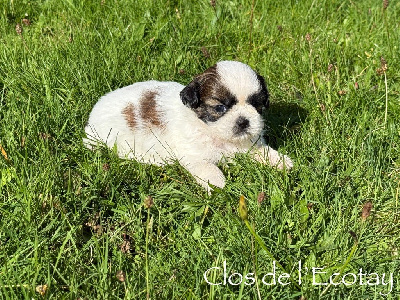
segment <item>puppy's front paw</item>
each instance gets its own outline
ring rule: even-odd
[[[213,191],[209,184],[216,187],[221,188],[225,187],[225,177],[220,169],[216,165],[209,163],[194,163],[185,165],[185,167],[196,179],[199,184],[206,189],[209,194]]]
[[[279,154],[280,158],[276,165],[277,168],[283,170],[283,169],[290,170],[293,166],[293,162],[288,156],[284,155],[280,155]]]
[[[255,159],[265,164],[268,164],[282,170],[284,169],[289,170],[293,167],[293,161],[287,156],[279,153],[275,150],[267,146],[259,149],[253,154]]]
[[[208,178],[206,178],[198,180],[198,181],[206,190],[210,195],[213,189],[210,185],[220,188],[224,188],[226,180],[224,176],[221,171],[221,174],[209,174]]]

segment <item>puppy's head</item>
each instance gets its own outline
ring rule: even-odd
[[[239,141],[250,139],[259,135],[262,129],[263,125],[261,114],[263,108],[268,107],[269,101],[269,95],[265,83],[264,78],[251,69],[248,65],[239,62],[231,61],[221,61],[208,69],[203,73],[197,76],[181,91],[180,95],[183,103],[194,111],[199,119],[206,123],[218,137],[226,140]]]

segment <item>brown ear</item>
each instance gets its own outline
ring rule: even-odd
[[[180,96],[183,103],[190,108],[195,109],[200,106],[200,99],[202,94],[210,92],[211,88],[214,87],[219,78],[216,69],[216,64],[202,73],[198,75],[181,91]]]
[[[196,78],[191,82],[180,92],[180,96],[183,103],[186,106],[193,109],[197,108],[199,106],[200,98],[200,84]]]

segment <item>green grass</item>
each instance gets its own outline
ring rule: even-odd
[[[400,160],[400,3],[392,0],[385,11],[381,1],[256,1],[252,13],[252,1],[217,1],[214,8],[209,1],[122,1],[118,0],[92,1],[12,1],[0,0],[0,144],[8,157],[0,156],[0,299],[144,299],[148,296],[152,299],[300,299],[381,299],[389,286],[341,285],[329,287],[314,285],[311,275],[304,270],[300,291],[294,284],[265,286],[260,279],[272,270],[272,261],[265,248],[295,277],[299,260],[307,268],[320,267],[325,273],[316,280],[327,283],[332,273],[382,273],[394,273],[393,289],[386,299],[400,298],[399,224]],[[102,94],[134,82],[152,79],[188,83],[192,77],[222,59],[240,60],[255,68],[265,77],[271,94],[271,109],[265,114],[269,144],[292,157],[296,167],[288,174],[255,163],[243,154],[223,170],[227,178],[227,186],[209,196],[182,167],[176,164],[161,168],[119,159],[112,150],[89,151],[82,145],[83,129],[91,109]],[[207,285],[202,274],[214,265],[222,268],[224,260],[227,265],[227,273],[257,273],[258,285]],[[256,239],[237,214],[240,194],[246,197],[249,223],[260,238]],[[363,205],[369,201],[374,205],[371,214],[364,222],[361,217]],[[150,194],[155,204],[147,210],[142,203]],[[223,280],[222,272],[209,272],[216,282]],[[48,285],[43,297],[34,290],[40,285]],[[387,71],[381,73],[381,56],[387,61]],[[256,200],[260,192],[266,192],[261,205]],[[125,275],[122,282],[115,275],[122,270]],[[22,34],[16,32],[16,23],[22,24]],[[31,20],[29,26],[22,23],[23,17]]]

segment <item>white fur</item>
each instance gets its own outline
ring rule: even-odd
[[[235,95],[240,102],[245,101],[247,97],[260,88],[258,82],[256,74],[249,66],[240,62],[224,61],[218,62],[218,72],[222,79],[222,81],[231,93]]]
[[[185,86],[175,82],[167,82],[151,81],[135,83],[107,94],[100,99],[91,112],[88,123],[85,129],[87,137],[84,141],[89,148],[93,147],[97,140],[103,142],[109,147],[116,145],[119,157],[135,159],[141,162],[161,165],[176,160],[190,172],[205,189],[212,191],[208,184],[223,188],[225,184],[225,177],[216,165],[224,157],[230,157],[239,152],[245,153],[250,150],[255,159],[278,167],[290,169],[293,165],[292,161],[286,156],[280,154],[263,143],[260,137],[263,126],[262,118],[253,107],[245,102],[245,98],[260,89],[255,72],[248,66],[238,62],[226,61],[217,63],[217,71],[227,89],[241,101],[233,107],[223,116],[215,122],[206,123],[199,119],[194,111],[183,104],[179,94]],[[148,126],[147,120],[142,120],[138,111],[141,98],[146,91],[153,91],[157,92],[156,100],[161,119],[164,126]],[[239,116],[244,116],[251,122],[247,135],[238,137],[233,135],[232,128]],[[129,104],[133,104],[136,112],[135,116],[136,124],[134,129],[130,128],[122,112]]]

